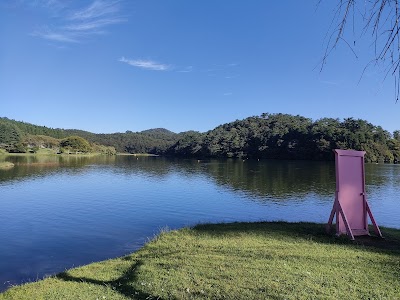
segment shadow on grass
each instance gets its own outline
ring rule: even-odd
[[[75,277],[68,274],[68,272],[64,272],[57,275],[56,276],[57,279],[67,281],[76,282],[80,283],[84,282],[97,285],[110,287],[114,290],[126,297],[132,299],[158,299],[162,300],[163,299],[157,296],[151,295],[140,290],[136,289],[132,286],[137,280],[137,275],[136,273],[138,269],[143,263],[140,261],[136,261],[125,273],[124,271],[123,275],[116,279],[111,281],[103,281],[90,278],[82,277]]]
[[[198,233],[204,235],[204,234],[215,237],[226,235],[234,235],[243,233],[248,234],[252,234],[266,237],[271,236],[283,239],[290,238],[307,240],[311,240],[318,243],[347,245],[350,247],[367,247],[369,251],[389,253],[393,255],[400,255],[400,230],[381,227],[381,230],[384,237],[383,239],[374,235],[372,227],[370,230],[371,236],[357,236],[353,242],[345,235],[337,237],[334,233],[334,229],[332,229],[330,234],[326,234],[326,228],[325,224],[308,223],[304,222],[297,223],[279,222],[269,222],[241,223],[214,224],[203,224],[193,227],[193,230]]]

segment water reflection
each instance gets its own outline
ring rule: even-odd
[[[13,163],[15,167],[5,170],[0,170],[0,184],[6,184],[7,181],[19,181],[25,179],[50,176],[59,172],[63,172],[67,169],[72,172],[78,173],[90,164],[101,165],[107,165],[111,164],[115,161],[115,157],[109,156],[78,156],[72,155],[68,156],[60,155],[0,155],[0,162],[5,161]]]
[[[310,193],[314,193],[323,196],[332,195],[335,186],[334,179],[334,165],[330,163],[295,161],[277,161],[273,160],[259,161],[251,161],[229,160],[223,164],[216,162],[211,162],[207,169],[208,175],[212,176],[218,184],[231,188],[236,191],[243,191],[261,200],[267,197],[273,197],[283,200],[294,195],[301,198]]]
[[[156,157],[117,156],[27,156],[17,156],[0,156],[0,161],[8,161],[15,164],[15,168],[0,171],[0,184],[12,180],[20,180],[24,178],[50,176],[55,173],[68,169],[69,172],[77,174],[84,171],[87,167],[92,165],[108,167],[116,174],[123,174],[127,176],[134,174],[139,174],[143,176],[160,180],[176,172],[188,178],[198,176],[207,176],[220,186],[229,189],[242,192],[261,201],[268,201],[271,197],[284,201],[294,195],[301,199],[309,194],[315,194],[322,197],[328,197],[334,195],[335,187],[335,166],[333,162],[287,161],[265,160],[260,161],[250,160],[245,161],[232,159],[224,160],[193,160],[171,159]],[[389,184],[398,185],[400,181],[400,166],[396,165],[374,164],[365,164],[367,192]]]
[[[266,198],[275,197],[284,200],[285,198],[294,194],[301,198],[310,193],[326,196],[334,194],[335,185],[334,172],[334,163],[330,162],[281,161],[268,160],[258,161],[246,160],[246,161],[230,159],[226,160],[184,160],[148,157],[150,158],[140,157],[117,157],[114,171],[117,173],[123,173],[127,175],[138,173],[161,180],[172,173],[177,172],[188,178],[199,176],[205,176],[211,179],[218,185],[233,191],[240,191],[262,200]]]
[[[9,286],[3,282],[15,284],[63,271],[67,268],[125,254],[135,250],[142,245],[162,227],[177,228],[202,222],[277,220],[326,222],[332,206],[335,188],[334,162],[223,160],[180,160],[155,157],[115,156],[0,156],[0,160],[5,160],[15,163],[15,168],[0,171],[0,241],[0,291]],[[399,228],[398,217],[400,210],[397,196],[400,192],[400,165],[366,165],[366,181],[371,207],[379,224]]]

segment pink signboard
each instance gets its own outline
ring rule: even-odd
[[[329,219],[327,228],[330,229],[334,218],[336,214],[336,231],[337,235],[346,234],[353,240],[355,236],[364,235],[369,235],[368,224],[368,215],[374,227],[376,234],[382,237],[379,227],[376,223],[368,204],[365,191],[364,162],[365,151],[343,150],[335,150],[336,174],[336,191],[335,199],[331,214]]]

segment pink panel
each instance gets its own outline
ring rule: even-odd
[[[349,226],[355,235],[361,234],[365,234],[368,229],[367,224],[366,205],[364,195],[364,156],[365,152],[361,151],[345,150],[335,150],[336,154],[336,185],[338,200],[346,216]],[[347,233],[343,218],[339,214],[339,233]]]

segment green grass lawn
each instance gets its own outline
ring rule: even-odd
[[[385,240],[374,237],[358,237],[354,243],[345,237],[338,237],[325,234],[324,224],[274,222],[272,223],[241,223],[205,225],[162,233],[138,251],[128,256],[92,264],[70,270],[38,282],[14,287],[0,295],[0,299],[400,299],[400,230],[382,228]]]

